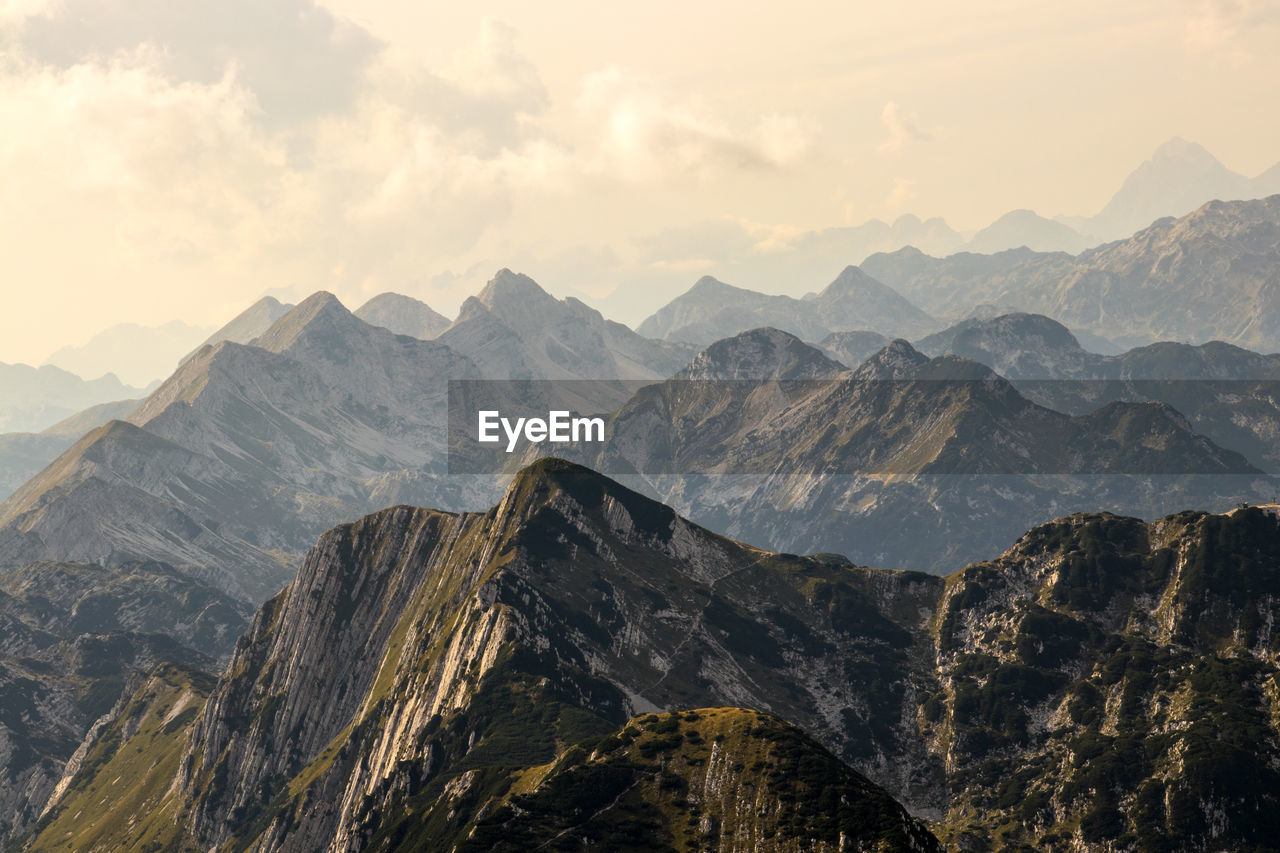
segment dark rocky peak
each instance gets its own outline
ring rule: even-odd
[[[517,532],[531,520],[538,521],[527,530],[535,540],[541,541],[548,536],[548,521],[555,527],[561,526],[546,515],[548,511],[581,527],[583,518],[588,518],[599,528],[638,536],[652,542],[668,540],[679,518],[671,508],[630,489],[590,468],[557,457],[549,457],[539,460],[521,470],[513,480],[503,499],[493,511],[504,526],[515,523],[510,532]]]

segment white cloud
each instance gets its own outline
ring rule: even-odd
[[[667,174],[707,178],[717,174],[776,169],[790,165],[809,148],[813,133],[795,117],[775,114],[761,115],[750,127],[734,126],[715,117],[710,110],[698,104],[667,97],[650,78],[614,67],[586,74],[577,103],[583,115],[598,130],[598,167],[630,180],[653,179]]]
[[[887,132],[887,137],[879,144],[879,150],[883,153],[893,153],[901,151],[906,144],[913,141],[929,141],[931,135],[920,127],[917,116],[913,113],[906,112],[893,101],[889,101],[884,106],[881,113],[881,121]]]
[[[342,20],[310,0],[222,0],[212,3],[195,0],[65,0],[32,9],[29,0],[18,0],[29,7],[21,28],[22,51],[31,60],[61,68],[133,54],[142,45],[152,49],[163,72],[178,79],[211,84],[223,77],[232,65],[239,79],[253,92],[266,120],[279,124],[346,109],[364,87],[364,72],[381,47],[379,42],[359,27]]]
[[[1246,32],[1257,35],[1260,30],[1274,28],[1280,21],[1280,5],[1272,0],[1194,0],[1187,15],[1184,35],[1187,48],[1194,53],[1210,52],[1232,46],[1232,52],[1235,58],[1245,58],[1248,51],[1234,46]]]
[[[900,177],[895,179],[893,187],[887,196],[885,202],[888,209],[898,210],[917,197],[915,189],[917,182],[905,178]]]
[[[493,18],[485,18],[481,23],[480,33],[472,43],[463,47],[441,71],[441,76],[455,84],[461,89],[479,96],[501,101],[522,112],[532,113],[540,111],[548,102],[548,95],[535,65],[516,49],[517,34],[514,28]]]

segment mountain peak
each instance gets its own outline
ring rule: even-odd
[[[915,349],[909,342],[903,339],[895,339],[857,368],[858,379],[884,379],[907,378],[923,365],[929,363],[929,358]]]
[[[1154,162],[1169,162],[1194,163],[1221,167],[1222,163],[1200,144],[1186,140],[1180,137],[1173,137],[1157,147],[1150,159]]]
[[[1247,178],[1230,170],[1200,145],[1176,137],[1164,143],[1124,181],[1120,188],[1098,215],[1089,220],[1088,231],[1105,239],[1121,239],[1145,228],[1158,219],[1169,216],[1182,217],[1209,201],[1252,198],[1256,195],[1254,184]]]
[[[832,295],[870,286],[886,287],[855,265],[849,265],[823,290],[820,296]]]
[[[760,327],[716,342],[699,354],[676,378],[684,380],[789,380],[825,378],[844,372],[845,368],[790,333],[771,327]]]
[[[685,295],[697,295],[703,297],[717,297],[742,291],[742,289],[721,281],[709,275],[704,275],[698,279],[692,287],[687,291]]]
[[[397,334],[423,339],[432,339],[450,325],[449,319],[435,311],[426,303],[415,298],[394,292],[384,292],[373,297],[354,312],[355,316],[372,325],[385,328]]]
[[[279,353],[289,349],[305,336],[320,335],[327,339],[363,323],[350,313],[334,294],[324,291],[319,291],[301,302],[281,317],[253,342],[260,348]]]
[[[490,309],[517,301],[521,306],[536,301],[541,303],[555,298],[528,276],[503,268],[497,272],[476,297],[481,304]]]
[[[630,531],[649,535],[651,541],[667,540],[678,517],[674,510],[664,504],[645,496],[590,468],[556,457],[544,457],[521,469],[513,479],[496,511],[503,517],[520,522],[532,517],[549,504],[567,500],[589,515],[603,514],[609,517],[611,526],[626,516]]]

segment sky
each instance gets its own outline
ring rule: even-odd
[[[1252,176],[1280,161],[1280,3],[1275,0],[1074,0],[870,3],[858,2],[589,4],[546,0],[542,3],[428,4],[390,0],[0,0],[0,361],[34,363],[115,323],[219,325],[266,292],[290,302],[324,288],[353,308],[383,290],[407,293],[450,315],[501,266],[528,273],[556,295],[575,295],[632,324],[714,267],[717,252],[766,257],[814,231],[915,214],[974,231],[1016,207],[1053,215],[1092,215],[1156,147],[1175,135],[1200,143],[1233,170]],[[779,282],[776,290],[819,288],[815,282]]]

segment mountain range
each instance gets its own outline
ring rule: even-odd
[[[943,577],[860,568],[839,557],[775,554],[722,538],[587,469],[548,459],[522,472],[493,510],[463,516],[399,506],[331,530],[311,550],[294,584],[262,607],[216,684],[173,664],[156,668],[91,734],[23,845],[24,849],[453,850],[567,848],[722,850],[955,849],[1263,849],[1277,830],[1280,741],[1272,692],[1280,641],[1273,631],[1278,530],[1276,513],[1249,507],[1226,516],[1187,512],[1151,523],[1103,514],[1072,516],[1034,529],[998,558]]]
[[[709,277],[703,277],[688,291],[645,320],[638,328],[640,334],[650,337],[705,345],[750,329],[765,326],[777,328],[807,340],[820,340],[835,332],[864,330],[894,337],[914,337],[936,329],[940,324],[893,290],[851,265],[820,292],[801,299],[778,295],[767,295],[725,284]]]
[[[1022,248],[992,255],[959,254],[935,259],[911,248],[866,259],[861,268],[937,317],[966,317],[977,306],[993,306],[997,313],[1023,312],[1045,314],[1075,330],[1086,330],[1128,348],[1159,341],[1198,343],[1220,340],[1266,353],[1280,349],[1280,318],[1276,296],[1280,281],[1280,199],[1279,195],[1253,201],[1211,202],[1179,219],[1163,219],[1128,239],[1090,249],[1074,257],[1063,253],[1037,253]]]
[[[743,222],[721,220],[665,230],[640,241],[642,267],[625,275],[614,290],[597,302],[609,314],[639,321],[688,286],[680,271],[693,269],[747,288],[799,297],[816,282],[827,280],[849,264],[861,265],[868,257],[912,247],[930,256],[943,257],[959,253],[995,253],[1017,249],[1074,254],[1105,243],[1128,238],[1165,217],[1182,217],[1211,201],[1239,201],[1263,198],[1280,192],[1280,162],[1251,179],[1229,170],[1198,144],[1174,138],[1159,146],[1150,158],[1129,175],[1096,215],[1068,216],[1018,209],[1006,212],[976,231],[958,230],[937,216],[924,220],[907,213],[890,222],[874,219],[858,225],[831,227],[797,233],[792,229],[763,229]],[[574,271],[585,286],[620,276],[616,267]],[[932,314],[940,313],[905,291],[904,295]]]
[[[641,390],[609,419],[603,451],[584,447],[576,458],[662,500],[707,527],[783,550],[832,551],[878,566],[938,571],[1000,551],[1023,530],[1067,512],[1101,508],[1153,518],[1186,506],[1225,507],[1275,494],[1275,483],[1240,453],[1222,448],[1199,434],[1173,407],[1157,402],[1117,400],[1075,417],[1037,405],[985,365],[950,356],[930,360],[903,341],[895,341],[852,372],[790,335],[776,330],[756,330],[715,344],[673,379]]]
[[[22,364],[0,364],[0,433],[28,433],[39,432],[84,409],[101,404],[140,398],[146,393],[143,389],[124,384],[112,373],[93,380],[86,380],[64,369],[48,365],[38,368]]]
[[[1259,193],[1280,175],[1234,176],[1196,146],[1174,140],[1133,176],[1097,218],[1065,221],[1016,210],[970,238],[935,220],[813,233],[792,242],[843,273],[804,298],[760,294],[707,277],[633,330],[504,268],[450,320],[414,298],[383,292],[353,313],[324,291],[291,306],[266,296],[195,346],[145,399],[113,397],[114,375],[89,383],[55,368],[0,367],[5,403],[32,431],[0,434],[0,592],[0,846],[16,850],[286,851],[419,850],[1266,850],[1280,831],[1280,642],[1273,627],[1280,594],[1280,504],[1253,505],[1280,491],[1280,362],[1274,351],[1280,199],[1199,201]],[[607,422],[608,441],[504,453],[491,473],[458,474],[450,413],[488,390],[516,411],[571,397]],[[913,234],[947,258],[904,249],[848,267],[850,247]],[[1092,237],[1183,205],[1190,211],[1091,250]],[[109,362],[121,327],[79,355]]]
[[[290,310],[249,346],[225,341],[198,351],[124,421],[113,421],[89,433],[0,506],[0,565],[19,565],[38,559],[105,561],[112,564],[133,559],[155,559],[201,572],[233,594],[257,601],[275,591],[293,574],[291,560],[321,531],[339,519],[411,496],[424,502],[451,503],[434,485],[433,472],[441,471],[444,391],[447,377],[470,375],[470,362],[441,345],[400,336],[357,320],[330,294],[317,294]]]
[[[530,278],[504,269],[499,271],[479,294],[465,300],[456,319],[435,340],[465,355],[475,363],[484,379],[587,379],[626,380],[663,378],[686,364],[696,350],[687,343],[653,340],[609,319],[575,298],[555,299]]]
[[[6,844],[39,817],[41,804],[54,792],[61,776],[77,763],[77,749],[87,734],[98,732],[120,697],[133,689],[132,678],[168,660],[210,671],[226,660],[252,609],[163,564],[135,563],[108,569],[88,564],[37,563],[0,575],[0,740],[4,745],[0,792],[0,843]]]
[[[1275,403],[1280,385],[1280,355],[1262,355],[1217,340],[1197,346],[1167,342],[1152,344],[1109,357],[1086,351],[1064,326],[1042,315],[1013,314],[986,320],[971,319],[917,342],[920,349],[935,354],[949,353],[985,364],[1011,380],[1024,395],[1058,411],[1083,414],[1117,401],[1155,400],[1166,403],[1188,418],[1194,428],[1222,446],[1240,452],[1266,471],[1280,471],[1280,445],[1276,440],[1276,427],[1280,422],[1280,407]]]
[[[179,321],[171,321],[158,326],[148,326],[135,323],[125,323],[112,326],[96,334],[83,345],[61,347],[44,361],[44,365],[53,365],[85,377],[99,377],[111,372],[132,385],[149,386],[169,375],[185,355],[212,331],[210,327],[197,326]]]
[[[0,505],[0,566],[17,566],[44,559],[117,563],[141,559],[162,561],[190,571],[255,604],[283,585],[313,537],[336,522],[396,502],[411,502],[454,508],[484,505],[498,486],[492,478],[445,478],[445,395],[449,379],[480,378],[480,363],[497,375],[548,375],[552,378],[660,377],[687,361],[693,348],[645,339],[574,300],[555,300],[529,279],[503,270],[436,341],[423,341],[368,324],[348,312],[335,297],[321,292],[287,311],[247,346],[227,340],[200,349],[126,418],[94,428]]]
[[[1105,241],[1125,238],[1165,217],[1181,217],[1214,200],[1231,201],[1258,199],[1280,193],[1280,162],[1251,179],[1228,169],[1201,145],[1176,137],[1159,146],[1152,156],[1127,177],[1119,189],[1098,214],[1085,220],[1064,218],[1065,223]]]

